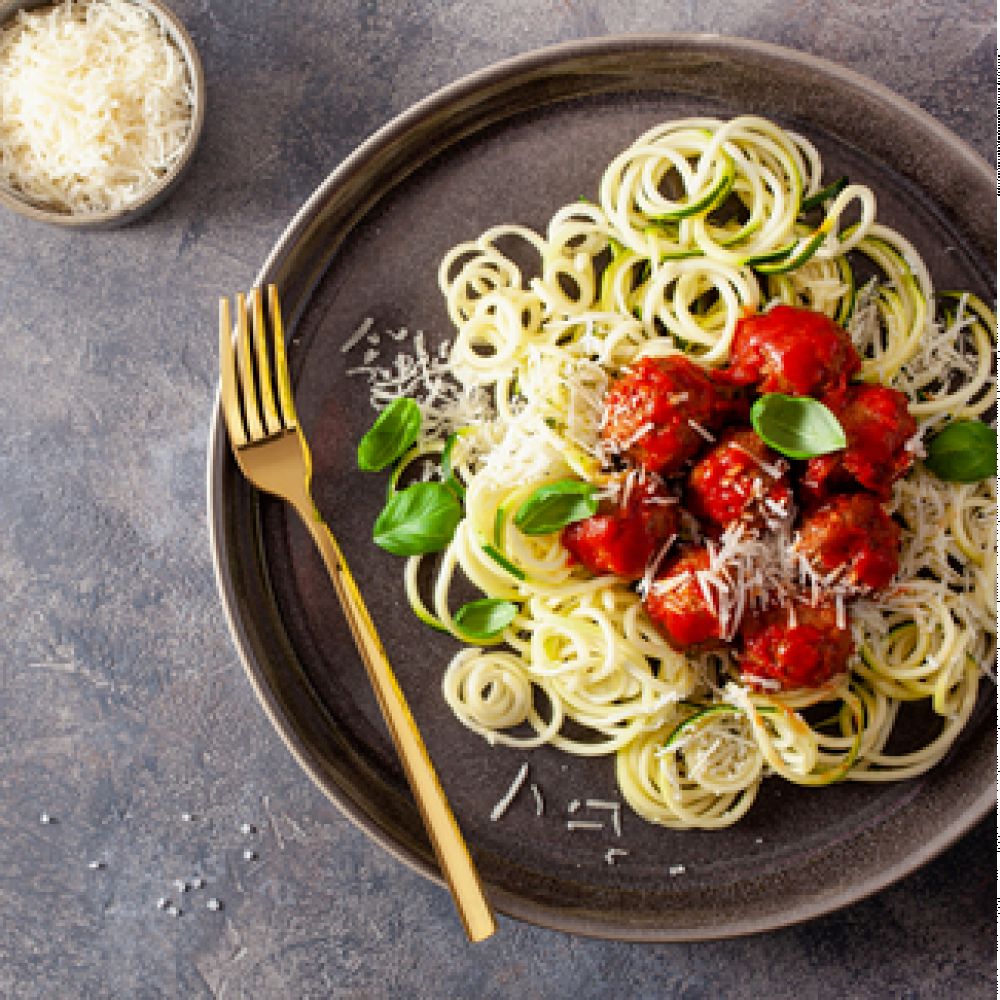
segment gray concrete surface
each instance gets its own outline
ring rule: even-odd
[[[773,40],[838,60],[904,93],[992,157],[995,7],[991,2],[814,0],[799,2],[528,0],[388,3],[375,0],[174,0],[203,54],[210,92],[206,136],[193,170],[169,203],[144,223],[113,234],[69,234],[4,215],[0,220],[0,582],[0,997],[26,998],[117,997],[606,998],[995,997],[995,827],[986,821],[943,857],[872,900],[804,926],[751,939],[682,946],[638,946],[577,939],[504,920],[496,938],[472,951],[464,942],[446,895],[407,870],[360,835],[311,787],[261,713],[233,652],[214,590],[204,516],[204,452],[215,382],[214,298],[249,283],[275,238],[310,191],[352,148],[391,116],[433,89],[496,59],[557,40],[604,33],[707,30]],[[199,874],[208,887],[180,894],[170,883]],[[186,911],[174,919],[155,907],[165,895]]]

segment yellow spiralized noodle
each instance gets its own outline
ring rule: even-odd
[[[762,777],[763,758],[743,715],[734,710],[715,719],[712,724],[692,733],[682,745],[664,750],[676,725],[644,734],[619,752],[616,759],[616,778],[623,797],[636,813],[651,821],[668,827],[713,829],[729,826],[743,816],[753,803]]]
[[[951,420],[989,417],[996,402],[992,367],[996,322],[991,311],[971,294],[935,293],[927,267],[905,237],[877,222],[874,192],[859,183],[825,189],[821,156],[808,140],[757,116],[691,118],[657,125],[616,156],[600,179],[598,200],[559,207],[542,236],[522,226],[500,225],[451,250],[437,275],[455,331],[449,370],[465,386],[489,386],[494,394],[494,414],[458,432],[450,463],[465,487],[465,517],[436,566],[428,598],[420,595],[420,557],[407,561],[406,590],[420,619],[473,644],[456,655],[443,674],[443,694],[459,721],[491,742],[528,748],[549,744],[582,757],[614,754],[620,793],[639,816],[664,826],[716,828],[733,824],[750,808],[765,775],[813,787],[841,780],[889,781],[918,775],[942,759],[973,713],[982,670],[995,659],[996,504],[994,482],[944,483],[919,464],[893,488],[892,511],[904,529],[898,578],[886,594],[852,601],[850,612],[856,648],[848,674],[814,690],[759,692],[736,683],[728,652],[684,656],[667,647],[649,620],[637,589],[613,575],[595,577],[571,564],[557,532],[533,536],[520,531],[514,514],[536,489],[561,479],[584,479],[609,496],[615,488],[599,444],[603,397],[610,379],[639,357],[682,352],[704,367],[724,365],[739,316],[781,302],[820,311],[848,328],[863,361],[862,379],[896,386],[906,394],[921,431],[910,445],[919,457],[923,436]],[[455,619],[453,588],[459,578],[517,610],[499,635],[466,636]],[[924,747],[904,753],[887,752],[902,703],[924,700],[941,722]],[[417,447],[407,460],[443,450],[436,440]],[[534,261],[527,274],[503,247]],[[857,268],[876,274],[859,288]]]

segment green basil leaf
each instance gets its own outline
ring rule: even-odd
[[[552,533],[571,523],[595,515],[598,505],[596,486],[579,480],[562,480],[541,486],[525,500],[515,515],[514,523],[524,534],[537,535]]]
[[[382,411],[369,431],[362,437],[357,450],[357,460],[359,468],[366,471],[380,471],[405,453],[416,441],[421,425],[421,413],[414,400],[403,397],[395,400]]]
[[[474,639],[494,639],[510,624],[519,609],[513,602],[501,599],[482,599],[465,604],[454,615],[456,625],[467,636]]]
[[[758,436],[772,449],[792,459],[807,459],[845,448],[847,444],[846,435],[836,416],[821,402],[810,397],[775,394],[762,395],[751,408],[751,423]]]
[[[997,475],[997,430],[977,421],[958,421],[949,425],[928,442],[925,465],[942,480],[953,482],[972,483]]]
[[[450,542],[462,515],[462,508],[454,494],[445,484],[433,482],[419,482],[393,494],[374,524],[373,537],[376,544],[393,554],[407,556],[439,551]]]

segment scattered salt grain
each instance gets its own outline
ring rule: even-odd
[[[165,912],[170,915],[175,917],[179,917],[182,913],[182,912],[178,907],[173,904],[168,904],[165,908]]]
[[[95,860],[89,862],[87,866],[89,870],[103,870],[106,866],[104,862],[99,860]]]
[[[188,884],[185,880],[180,879],[176,879],[173,883],[174,887],[178,889],[179,892],[187,892],[189,887]]]
[[[182,812],[180,818],[184,822],[192,822],[194,818],[193,814],[189,812]]]
[[[256,827],[252,824],[245,822],[240,826],[240,833],[245,836],[248,836],[256,833]]]
[[[39,822],[44,825],[49,825],[55,822],[54,818],[50,816],[47,812],[42,812],[39,817]]]
[[[205,887],[205,880],[200,877],[196,877],[191,880],[190,885],[191,889],[199,889]]]
[[[156,907],[161,910],[164,910],[170,905],[169,900],[164,897],[160,897],[156,903]]]
[[[685,865],[681,864],[677,864],[669,866],[668,870],[669,876],[674,876],[679,875],[685,873],[686,869]]]
[[[218,911],[222,909],[222,905],[221,901],[213,897],[206,901],[206,908],[212,911]]]
[[[258,856],[256,852],[250,849],[243,850],[243,859],[249,861],[256,860]]]

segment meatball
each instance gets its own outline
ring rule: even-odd
[[[835,496],[803,517],[795,549],[806,558],[817,575],[826,576],[842,568],[837,583],[847,583],[861,590],[874,591],[885,589],[897,572],[900,541],[900,528],[883,509],[878,500],[868,493]]]
[[[727,427],[735,425],[748,425],[754,396],[752,387],[736,385],[726,380],[726,369],[710,369],[708,373],[716,391],[716,422],[718,427]]]
[[[783,689],[817,687],[846,670],[854,646],[849,629],[838,627],[835,605],[824,602],[814,607],[801,599],[790,606],[773,605],[744,616],[740,629],[740,663],[744,682],[752,685],[757,681],[765,681],[760,687],[768,687],[767,681],[775,682]]]
[[[603,501],[596,515],[566,526],[562,533],[562,542],[574,559],[596,574],[611,573],[630,579],[642,578],[648,563],[659,551],[670,536],[677,534],[679,518],[677,498],[668,493],[659,477],[639,471],[630,472],[618,502]]]
[[[906,445],[916,432],[916,422],[909,413],[907,397],[897,390],[879,385],[858,384],[848,387],[842,399],[823,399],[839,420],[847,437],[847,447],[841,451],[808,460],[801,486],[806,494],[818,499],[824,498],[836,490],[862,487],[884,498],[888,497],[893,483],[908,471],[913,462],[913,455]]]
[[[768,448],[752,429],[728,430],[713,447],[697,461],[690,474],[686,495],[686,508],[702,522],[703,527],[725,528],[740,519],[758,532],[769,522],[790,516],[793,498],[787,476],[788,464]]]
[[[746,315],[738,321],[730,349],[730,366],[720,371],[718,377],[735,385],[755,385],[760,393],[779,393],[810,396],[833,395],[843,392],[851,378],[860,371],[861,362],[848,333],[821,313],[779,304],[766,313]]]
[[[679,472],[688,460],[694,457],[706,442],[700,429],[715,425],[719,419],[720,403],[716,388],[707,373],[680,354],[662,358],[642,358],[611,384],[605,397],[602,436],[607,445],[649,471],[668,476]]]
[[[672,558],[652,583],[645,600],[646,609],[651,619],[669,644],[675,649],[681,651],[695,647],[710,648],[720,645],[723,637],[723,627],[718,615],[715,603],[707,598],[699,582],[697,574],[710,568],[710,555],[705,547],[689,547]]]

